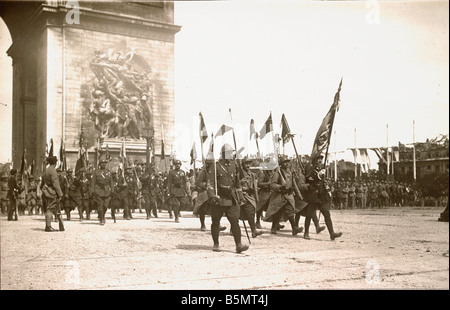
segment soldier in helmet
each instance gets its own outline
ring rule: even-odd
[[[214,172],[213,168],[214,160],[215,159],[207,157],[203,167],[198,174],[196,181],[196,187],[198,194],[194,205],[193,214],[199,217],[201,226],[201,231],[206,231],[205,219],[206,215],[210,214],[209,203],[209,198],[215,195],[213,186],[214,182]]]
[[[258,199],[258,192],[257,179],[256,174],[251,171],[250,168],[252,161],[250,158],[246,157],[242,161],[242,169],[240,175],[240,181],[244,199],[243,203],[240,207],[240,220],[247,220],[249,224],[252,233],[252,237],[255,238],[263,233],[256,228],[255,222],[256,206]]]
[[[179,222],[179,218],[181,206],[189,203],[188,201],[189,197],[187,195],[187,177],[184,171],[180,169],[181,167],[181,160],[174,160],[174,169],[169,172],[168,179],[168,189],[170,197],[169,200],[169,204],[171,205],[173,213],[175,218],[175,222]]]
[[[324,215],[325,223],[330,235],[330,239],[333,240],[342,236],[341,232],[337,233],[334,231],[330,213],[331,197],[327,181],[325,179],[325,171],[322,166],[322,162],[323,156],[312,158],[312,168],[308,173],[307,171],[306,181],[308,185],[308,190],[304,200],[309,203],[306,208],[307,212],[305,219],[305,229],[304,238],[309,240],[309,229],[311,221],[317,209]]]
[[[105,218],[105,214],[110,203],[111,197],[111,193],[114,187],[112,176],[110,171],[106,169],[106,165],[108,162],[105,158],[100,160],[99,168],[94,172],[92,176],[90,192],[92,193],[94,202],[98,211],[100,225],[104,225],[106,223]]]
[[[237,167],[233,159],[234,150],[229,144],[225,144],[221,149],[221,157],[216,166],[216,173],[217,185],[213,184],[217,187],[218,196],[210,196],[212,225],[211,226],[211,233],[214,244],[213,247],[213,251],[221,251],[219,244],[220,221],[224,213],[230,223],[232,233],[236,246],[236,252],[240,253],[247,250],[250,246],[242,244],[241,239],[241,230],[239,224],[240,208],[239,199],[236,190],[240,185],[236,184]]]
[[[271,233],[276,235],[277,233],[279,222],[286,219],[290,222],[292,229],[292,235],[294,236],[303,231],[303,227],[298,227],[295,222],[295,204],[294,191],[297,195],[302,196],[296,184],[293,173],[290,168],[290,159],[285,156],[280,156],[279,162],[280,167],[275,172],[271,180],[271,185],[272,192],[267,211],[263,220],[268,222],[272,222]]]
[[[258,199],[256,211],[256,228],[261,229],[261,223],[260,221],[263,215],[263,212],[267,211],[269,200],[271,193],[270,182],[271,178],[274,173],[274,170],[261,170],[257,176],[258,180],[257,181],[259,191],[258,192]]]

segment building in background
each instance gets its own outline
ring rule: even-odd
[[[74,168],[80,147],[79,142],[80,130],[84,128],[84,146],[88,152],[89,161],[95,164],[100,153],[108,147],[113,160],[117,159],[123,137],[126,141],[128,156],[142,161],[146,160],[147,138],[151,134],[151,150],[153,155],[160,153],[162,139],[168,145],[173,144],[174,111],[174,36],[182,28],[174,24],[174,2],[140,2],[36,1],[31,2],[13,1],[2,1],[0,14],[11,34],[12,43],[7,52],[13,62],[12,121],[12,158],[15,168],[19,165],[25,150],[28,163],[35,159],[38,172],[46,155],[50,138],[54,143],[54,154],[59,157],[60,146],[64,145],[68,167]]]

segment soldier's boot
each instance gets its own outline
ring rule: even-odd
[[[248,222],[252,233],[252,237],[255,238],[258,236],[263,234],[264,233],[260,230],[256,229],[255,221],[254,220],[254,216],[247,216]]]
[[[298,226],[299,226],[300,216],[301,218],[300,212],[299,212],[295,214],[295,225]]]
[[[205,215],[204,213],[200,213],[199,216],[200,221],[201,225],[200,231],[201,230],[202,231],[206,231],[205,219]]]
[[[51,211],[47,211],[45,214],[45,223],[46,223],[45,227],[45,231],[47,232],[51,232],[56,231],[51,225],[53,215]]]
[[[319,220],[315,212],[312,218],[312,220],[316,228],[316,233],[318,234],[327,228],[324,226],[320,226]]]
[[[219,227],[212,224],[211,227],[211,234],[213,241],[213,251],[218,252],[220,252],[221,251],[219,245]]]
[[[98,216],[100,225],[104,225],[105,224],[104,219],[104,211],[102,207],[99,207],[98,210]]]
[[[295,224],[295,220],[294,216],[293,216],[289,218],[289,221],[291,225],[292,229],[292,235],[294,236],[303,231],[303,227],[299,227]]]
[[[330,239],[333,240],[342,236],[342,234],[341,232],[335,233],[337,232],[334,232],[332,221],[330,216],[325,216],[325,222],[330,235]]]
[[[305,217],[304,226],[304,236],[303,234],[304,239],[310,240],[311,239],[309,235],[309,230],[311,222],[311,217]]]

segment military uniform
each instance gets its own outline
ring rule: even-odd
[[[187,183],[187,178],[185,172],[178,167],[181,166],[181,162],[177,161],[179,166],[175,162],[176,168],[170,171],[168,177],[168,189],[170,197],[169,200],[169,204],[171,205],[173,213],[175,218],[175,222],[179,222],[179,217],[182,204],[188,204],[187,187],[186,189]]]
[[[8,177],[7,173],[5,173],[2,175],[0,187],[1,211],[2,214],[6,214],[8,209],[9,203],[8,193],[9,189],[8,184]]]
[[[37,214],[37,210],[35,210],[37,206],[38,201],[37,198],[37,185],[34,179],[34,176],[30,175],[29,178],[27,186],[27,194],[26,201],[28,214],[32,215],[35,211]]]
[[[194,216],[199,216],[202,231],[206,230],[205,222],[205,218],[206,214],[211,214],[209,199],[215,195],[215,190],[212,186],[214,183],[214,173],[212,161],[207,160],[204,167],[200,171],[197,176],[196,180],[196,184],[197,198],[196,196],[193,212]]]
[[[111,172],[105,168],[107,161],[103,159],[100,163],[100,169],[95,170],[92,176],[90,193],[92,193],[94,202],[96,206],[98,213],[100,224],[103,225],[106,223],[105,218],[105,214],[110,203],[113,187],[114,186],[112,178]]]
[[[233,148],[227,144],[222,147],[222,159],[219,160],[216,165],[217,184],[218,196],[211,197],[211,216],[212,222],[211,229],[211,233],[214,244],[213,247],[213,251],[220,251],[219,241],[220,223],[221,218],[225,214],[231,226],[231,230],[235,243],[237,252],[239,253],[248,249],[248,245],[243,245],[241,242],[241,230],[239,225],[240,207],[239,197],[237,195],[236,177],[237,167],[235,163],[231,160],[232,156]]]
[[[157,210],[157,203],[156,199],[157,191],[157,180],[155,177],[154,173],[149,174],[145,174],[141,179],[142,188],[142,192],[144,208],[146,212],[147,220],[151,217],[152,213],[154,217],[158,217]]]
[[[257,176],[258,192],[258,198],[256,209],[256,228],[261,229],[260,219],[265,211],[266,213],[271,193],[270,182],[272,176],[274,172],[273,170],[261,170]]]
[[[83,218],[83,202],[82,187],[82,183],[80,179],[81,176],[82,177],[81,173],[73,178],[69,178],[68,183],[68,199],[67,204],[68,212],[66,211],[68,215],[68,219],[70,219],[70,211],[73,210],[78,209],[79,219],[81,222]]]
[[[330,188],[326,180],[324,180],[324,171],[321,167],[321,163],[317,161],[306,177],[306,179],[308,186],[308,193],[305,198],[306,202],[308,202],[307,210],[308,210],[305,220],[305,228],[304,239],[310,239],[309,232],[310,223],[313,216],[317,209],[324,215],[325,223],[330,235],[331,240],[340,237],[343,233],[335,233],[333,227],[330,211],[331,199],[331,195]]]
[[[19,187],[17,183],[16,169],[12,169],[11,174],[8,180],[8,192],[7,196],[9,200],[8,217],[8,221],[16,220],[17,221],[18,220],[17,207],[17,203],[19,191]]]
[[[81,191],[82,199],[82,207],[80,215],[80,221],[84,220],[83,219],[83,213],[85,210],[86,214],[86,219],[90,221],[90,215],[92,208],[93,204],[92,199],[92,195],[90,191],[90,185],[92,178],[92,172],[88,171],[89,172],[80,172]]]
[[[296,205],[295,203],[294,192],[301,197],[301,195],[295,181],[293,174],[287,165],[290,160],[282,157],[279,160],[281,167],[273,174],[270,185],[272,192],[271,194],[267,211],[263,220],[272,223],[271,233],[276,235],[280,220],[285,219],[289,220],[292,228],[292,233],[294,236],[303,231],[303,228],[299,227],[295,224]]]
[[[55,168],[56,163],[57,159],[53,156],[48,158],[50,165],[44,172],[42,177],[43,181],[43,188],[42,186],[44,204],[45,208],[45,212],[46,224],[45,231],[54,231],[51,225],[52,216],[56,216],[60,205],[60,199],[64,196],[59,183],[59,178]]]
[[[242,169],[240,175],[240,182],[242,193],[244,198],[240,207],[240,220],[247,220],[249,224],[252,233],[252,237],[256,238],[257,236],[262,234],[262,232],[256,229],[255,221],[255,217],[258,198],[258,192],[257,179],[256,174],[249,170],[249,166],[252,160],[244,158],[242,162]]]

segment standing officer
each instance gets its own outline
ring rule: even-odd
[[[20,189],[17,182],[16,169],[11,169],[10,172],[10,176],[8,180],[8,196],[9,200],[8,217],[8,221],[12,221],[13,220],[17,221],[18,220],[17,207],[16,205],[17,203],[19,191]]]
[[[99,218],[100,225],[104,225],[106,223],[105,218],[105,214],[110,203],[111,195],[114,186],[111,173],[110,171],[106,169],[106,164],[109,162],[105,159],[101,159],[99,169],[94,172],[92,176],[90,193],[91,192],[93,196],[93,200],[96,206]]]
[[[134,166],[128,166],[126,170],[125,181],[126,179],[127,186],[128,208],[128,216],[131,220],[133,218],[132,214],[138,205],[138,201],[139,191],[138,184],[135,173],[134,172]]]
[[[248,222],[252,233],[252,237],[255,238],[263,233],[261,231],[256,229],[255,222],[256,205],[258,200],[258,192],[257,179],[256,174],[250,171],[250,166],[252,162],[251,158],[245,157],[242,161],[242,168],[240,177],[240,181],[244,199],[243,203],[240,207],[240,219],[249,221]]]
[[[292,234],[294,236],[303,231],[303,227],[298,227],[295,222],[295,205],[294,192],[301,197],[300,192],[296,184],[293,174],[290,169],[290,159],[285,156],[280,156],[279,159],[280,168],[273,174],[271,181],[271,186],[272,192],[267,211],[263,220],[272,223],[271,233],[276,234],[280,220],[285,219],[289,220],[292,228]]]
[[[43,185],[42,189],[43,195],[43,203],[45,207],[45,220],[46,224],[45,229],[46,232],[51,232],[56,230],[51,227],[52,216],[55,216],[58,211],[58,205],[63,197],[63,193],[60,186],[59,182],[59,178],[55,168],[57,161],[57,156],[50,156],[47,160],[49,166],[44,172],[42,177],[43,181]]]
[[[174,169],[169,172],[168,179],[168,189],[170,197],[168,202],[171,204],[172,208],[175,218],[175,222],[179,222],[180,209],[181,205],[187,203],[188,196],[187,195],[187,179],[186,175],[184,171],[180,169],[181,167],[181,160],[174,160]]]
[[[65,182],[65,188],[65,197],[64,208],[68,222],[71,218],[71,212],[75,209],[77,205],[72,203],[74,201],[70,201],[71,189],[72,186],[74,182],[73,172],[70,168],[66,171]]]

